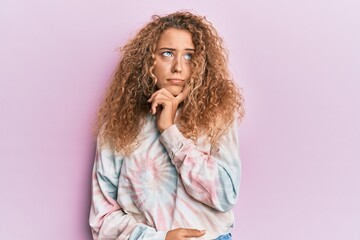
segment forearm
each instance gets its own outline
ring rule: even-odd
[[[237,133],[236,129],[229,129],[226,135],[219,140],[219,148],[213,150],[209,152],[202,151],[190,140],[184,137],[174,124],[173,126],[163,133],[160,140],[168,151],[169,155],[181,178],[187,193],[199,201],[208,205],[220,211],[229,211],[235,203],[237,198],[240,181],[240,162],[237,143]]]
[[[137,223],[133,217],[127,214],[123,215],[118,212],[114,212],[106,217],[102,223],[100,227],[92,227],[92,232],[94,240],[130,240],[165,240],[166,231],[157,231],[153,228],[141,223]]]

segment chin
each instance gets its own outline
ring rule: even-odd
[[[171,88],[166,88],[172,95],[176,97],[178,95],[182,92],[183,88],[181,87],[182,88],[176,87],[177,88],[169,87]]]

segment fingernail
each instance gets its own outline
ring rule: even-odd
[[[200,230],[201,233],[206,233],[206,230]]]

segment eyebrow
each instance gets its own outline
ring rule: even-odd
[[[176,51],[176,49],[172,48],[164,47],[157,50],[167,50]],[[195,51],[195,49],[189,48],[184,49],[187,51]]]

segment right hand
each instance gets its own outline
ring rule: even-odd
[[[203,236],[206,232],[205,230],[189,229],[183,228],[179,228],[177,229],[171,230],[167,232],[165,239],[166,240],[185,240],[192,237],[199,237]]]
[[[185,86],[182,92],[178,96],[173,96],[167,89],[163,88],[157,91],[151,95],[147,102],[151,103],[151,113],[156,115],[157,122],[157,126],[160,132],[162,132],[173,125],[175,121],[176,112],[180,103],[184,101],[188,94],[189,94],[190,90],[189,86]]]

